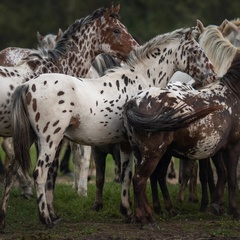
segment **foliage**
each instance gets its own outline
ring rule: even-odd
[[[220,24],[226,18],[230,20],[239,17],[240,0],[213,0],[203,1],[187,0],[183,1],[171,0],[166,1],[164,0],[135,0],[131,1],[125,0],[120,0],[121,10],[120,9],[121,20],[128,28],[131,33],[142,42],[145,42],[159,34],[171,31],[177,28],[195,26],[196,24],[196,19],[200,19],[205,25],[212,24]],[[38,30],[42,34],[52,33],[56,34],[59,28],[66,30],[75,20],[86,16],[99,7],[109,7],[112,1],[106,0],[99,1],[93,0],[84,1],[70,0],[60,0],[56,1],[50,0],[41,0],[36,1],[26,0],[19,1],[11,0],[2,0],[0,3],[0,27],[1,31],[0,36],[0,49],[12,46],[18,47],[37,48],[37,43],[36,34]]]

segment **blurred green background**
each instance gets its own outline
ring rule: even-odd
[[[186,0],[182,1],[174,0],[122,0],[118,1],[106,0],[48,0],[23,0],[19,1],[13,0],[1,0],[0,5],[0,50],[10,46],[14,47],[37,48],[37,41],[36,34],[38,30],[43,35],[50,33],[56,34],[59,28],[66,30],[75,20],[86,16],[90,14],[99,7],[109,7],[113,1],[114,4],[121,3],[120,13],[122,22],[127,26],[129,31],[138,39],[143,43],[159,34],[183,27],[190,27],[196,25],[196,19],[200,19],[205,25],[214,24],[219,25],[225,19],[231,20],[240,17],[240,0]]]

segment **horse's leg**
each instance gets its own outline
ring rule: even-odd
[[[177,199],[178,201],[178,202],[182,203],[184,200],[184,193],[187,186],[187,184],[191,176],[192,169],[194,168],[197,163],[196,164],[196,160],[184,159],[180,159],[181,163],[181,168],[179,174],[181,177],[181,183],[180,188]]]
[[[50,166],[53,173],[52,173],[54,176],[54,167],[53,167],[55,155],[58,148],[58,146],[60,142],[60,139],[58,143],[58,144],[55,145],[53,140],[51,145],[46,141],[41,141],[41,145],[39,149],[39,154],[36,166],[34,170],[33,175],[36,190],[36,194],[38,206],[39,220],[49,228],[53,227],[55,220],[56,215],[54,214],[54,210],[52,205],[53,197],[53,189],[54,185],[52,185],[48,187],[47,184],[47,180],[49,176],[50,172]],[[49,182],[51,183],[51,178],[49,178]],[[51,218],[53,215],[53,219]]]
[[[55,187],[56,180],[58,172],[59,162],[60,153],[64,144],[64,143],[63,139],[58,146],[54,159],[52,163],[49,168],[47,177],[46,190],[46,199],[49,213],[50,217],[54,224],[55,223],[56,223],[59,218],[55,213],[54,210],[53,204],[54,196],[53,194]]]
[[[153,223],[154,221],[152,210],[148,202],[146,191],[146,184],[148,179],[151,175],[157,166],[164,153],[166,152],[168,144],[171,142],[171,134],[167,133],[163,133],[155,139],[155,134],[151,137],[141,137],[141,139],[138,139],[138,142],[141,142],[139,150],[134,150],[134,153],[137,160],[135,173],[133,178],[134,198],[134,203],[135,208],[134,215],[134,220],[143,224]],[[158,141],[161,144],[157,144]],[[137,148],[137,146],[134,147]]]
[[[130,193],[130,186],[132,178],[132,150],[130,144],[125,142],[120,144],[120,148],[121,168],[121,180],[122,184],[121,195],[120,212],[124,215],[126,216],[126,220],[128,223],[131,219],[132,212],[130,208],[131,204]]]
[[[2,197],[0,205],[0,230],[4,229],[5,227],[5,221],[7,209],[10,192],[11,189],[16,179],[17,175],[17,171],[19,167],[19,166],[13,159],[12,162],[9,166],[6,171],[6,174],[4,180],[3,188]]]
[[[92,156],[95,163],[96,169],[96,197],[94,203],[92,207],[93,210],[98,211],[103,208],[103,190],[105,179],[106,160],[107,153],[101,151],[101,148],[93,146],[92,149]]]
[[[191,175],[190,174],[189,185],[189,194],[188,201],[191,202],[195,203],[198,202],[197,191],[197,185],[198,169],[198,165],[196,160],[194,164],[190,173]]]
[[[168,173],[168,177],[169,179],[173,179],[176,178],[176,172],[174,166],[174,162],[172,158],[171,157],[170,166],[170,171]]]
[[[17,178],[19,182],[19,184],[22,189],[22,195],[28,199],[32,197],[33,193],[32,192],[32,188],[31,184],[32,182],[31,177],[27,174],[23,174],[22,169],[20,168],[18,168],[17,173]],[[6,156],[11,162],[14,157],[13,145],[12,138],[8,137],[10,138],[4,138],[3,142],[2,143],[2,147],[6,154]]]
[[[110,147],[112,147],[112,154],[114,161],[115,164],[114,169],[115,176],[114,179],[115,182],[120,183],[121,167],[120,151],[119,144],[114,144]]]
[[[206,159],[199,160],[199,178],[201,183],[202,193],[201,203],[200,210],[201,212],[205,212],[209,202],[208,193],[208,188],[207,190],[208,184],[208,171],[210,163],[210,158]]]
[[[212,160],[216,168],[218,179],[217,177],[217,181],[215,189],[211,197],[210,211],[214,214],[216,215],[220,215],[224,213],[224,190],[227,180],[227,170],[224,162],[224,158],[228,157],[224,155],[224,152],[220,151],[222,152],[219,152],[213,156],[212,155]]]
[[[158,170],[158,181],[160,186],[164,201],[165,207],[167,210],[170,216],[172,216],[176,215],[176,212],[174,211],[170,196],[169,192],[167,187],[166,178],[168,167],[172,157],[170,154],[166,153],[165,153],[162,158],[160,162],[158,164],[156,168],[160,168]]]
[[[87,191],[88,175],[91,153],[91,147],[89,146],[85,146],[75,143],[71,142],[72,160],[73,158],[74,168],[74,177],[75,175],[74,182],[74,187],[77,191],[80,196],[87,196]]]
[[[229,214],[232,214],[235,219],[239,219],[240,218],[240,214],[238,209],[237,206],[236,198],[237,198],[236,194],[237,186],[237,167],[239,156],[239,149],[240,145],[232,147],[231,148],[226,150],[227,154],[227,158],[225,160],[225,164],[227,168],[228,184],[228,198],[229,204],[228,211],[229,209]]]
[[[71,149],[70,144],[67,140],[67,144],[64,155],[61,161],[60,166],[60,170],[63,174],[67,175],[71,173],[71,171],[69,167],[69,160],[70,162]]]
[[[161,169],[160,167],[161,167],[159,163],[153,172],[150,177],[151,191],[152,195],[152,199],[153,209],[155,213],[160,214],[162,215],[163,213],[160,202],[159,198],[158,189],[158,183],[159,173]]]

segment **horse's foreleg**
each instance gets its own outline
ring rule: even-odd
[[[120,146],[121,169],[121,179],[122,185],[121,194],[121,198],[120,211],[124,216],[125,214],[127,222],[129,222],[131,219],[132,212],[130,208],[131,203],[130,194],[130,186],[132,178],[132,150],[129,143],[121,143]]]
[[[93,146],[92,149],[92,156],[95,163],[96,169],[96,195],[94,203],[92,207],[92,210],[99,211],[103,206],[103,190],[105,179],[106,158],[106,156],[107,154],[98,149],[98,147]]]
[[[113,149],[114,147],[112,154],[114,161],[115,164],[114,171],[115,174],[114,181],[118,183],[120,182],[121,174],[121,164],[120,153],[119,144],[114,144]]]
[[[217,177],[217,181],[215,189],[212,194],[211,197],[210,211],[216,215],[220,215],[224,213],[224,190],[227,180],[227,171],[226,166],[224,162],[224,158],[228,157],[226,156],[225,156],[224,152],[219,152],[213,156],[212,159],[213,162],[216,168],[218,179]]]
[[[177,214],[173,208],[173,207],[169,192],[167,186],[166,178],[167,176],[168,167],[171,161],[172,156],[167,153],[165,153],[162,158],[160,162],[158,164],[155,170],[158,169],[158,181],[160,186],[164,201],[165,207],[167,210],[170,216],[173,216]]]
[[[210,159],[202,159],[204,160],[199,160],[199,178],[201,183],[202,193],[201,203],[200,210],[201,212],[205,212],[209,202],[208,193],[207,185],[208,183],[208,170],[210,162]]]
[[[190,173],[189,186],[189,194],[188,201],[191,202],[196,203],[198,202],[197,191],[197,186],[198,170],[198,165],[196,160],[194,164],[193,162],[193,166],[192,169]]]
[[[158,189],[158,167],[156,167],[155,171],[151,174],[150,179],[151,188],[152,198],[153,209],[155,213],[160,214],[162,215],[163,213],[160,202],[159,198]]]
[[[73,159],[75,176],[74,182],[74,186],[80,196],[87,196],[87,192],[88,174],[89,169],[91,154],[91,147],[89,146],[84,146],[71,142],[72,158]]]

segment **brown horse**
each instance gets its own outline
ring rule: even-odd
[[[159,161],[164,161],[163,157],[165,153],[169,153],[174,156],[198,160],[207,158],[219,154],[224,154],[228,173],[229,211],[235,218],[239,218],[239,214],[236,202],[236,169],[239,156],[240,142],[240,126],[239,122],[240,112],[239,106],[240,102],[240,54],[238,53],[233,60],[231,65],[227,73],[213,84],[200,90],[181,90],[181,84],[169,86],[169,89],[150,88],[141,92],[125,105],[123,114],[124,124],[126,130],[137,160],[136,169],[133,180],[135,207],[134,220],[138,221],[144,224],[154,222],[152,211],[147,199],[146,190],[146,186],[147,180],[153,172]]]

